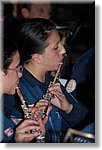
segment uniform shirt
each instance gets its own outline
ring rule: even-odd
[[[94,96],[95,90],[94,92],[95,88],[95,52],[94,48],[89,48],[91,49],[88,49],[86,53],[85,53],[80,57],[77,59],[73,67],[72,73],[70,81],[67,82],[66,87],[67,91],[77,99],[77,100],[85,105],[86,105],[86,107],[90,108],[91,111],[94,111],[95,107],[94,109],[95,103],[95,94]]]
[[[60,142],[60,136],[61,132],[64,133],[67,131],[68,127],[71,127],[79,123],[84,118],[88,111],[84,106],[82,106],[73,99],[63,86],[61,84],[61,87],[69,102],[73,104],[73,108],[71,112],[68,114],[63,111],[52,105],[52,109],[50,113],[49,114],[49,118],[45,128],[46,128],[46,142],[48,142],[55,143]],[[46,92],[49,84],[53,79],[54,78],[49,75],[50,74],[46,74],[45,83],[42,83],[39,81],[33,76],[24,68],[23,72],[23,76],[20,79],[20,87],[22,91],[24,97],[28,105],[34,104],[38,101],[43,98],[43,96]]]
[[[75,97],[78,101],[79,102],[85,105],[90,111],[89,115],[84,120],[84,122],[82,126],[81,124],[81,129],[87,133],[95,134],[95,129],[93,125],[95,120],[95,90],[94,92],[95,88],[95,49],[93,48],[89,48],[82,56],[77,59],[73,67],[72,73],[70,81],[68,81],[66,85],[66,89],[71,95]]]
[[[22,114],[17,110],[14,98],[14,96],[10,95],[5,95],[7,94],[3,95],[3,103],[4,101],[3,106],[3,110],[0,112],[2,117],[1,116],[2,131],[2,142],[4,143],[15,142],[14,139],[14,131],[16,126],[22,119]]]

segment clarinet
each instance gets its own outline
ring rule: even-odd
[[[48,101],[49,101],[49,103],[45,109],[44,111],[43,109],[40,113],[42,119],[44,119],[46,115],[47,110],[51,100],[54,96],[54,95],[49,92],[49,88],[58,81],[59,81],[61,74],[65,63],[66,57],[67,59],[67,54],[65,54],[62,61],[59,65],[56,73],[53,81],[54,82],[50,82],[48,88],[46,92],[43,96],[43,98]]]
[[[24,113],[24,119],[30,119],[37,120],[32,113],[33,112],[29,112],[29,110],[25,100],[21,91],[19,87],[16,88],[17,92],[17,93],[21,101],[22,105],[21,106]],[[31,133],[33,133],[38,132],[39,134],[36,139],[37,141],[37,143],[45,143],[45,135],[41,134],[41,132],[40,131],[32,130]]]

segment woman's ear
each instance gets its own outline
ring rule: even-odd
[[[32,56],[32,60],[38,63],[40,63],[42,60],[42,55],[38,54],[33,54]]]
[[[29,12],[26,8],[22,8],[21,12],[23,17],[27,19],[29,18]]]

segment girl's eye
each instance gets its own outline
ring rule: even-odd
[[[58,48],[58,46],[53,49],[57,50]]]

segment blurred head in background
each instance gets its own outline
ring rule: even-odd
[[[18,4],[17,8],[17,12],[18,16],[16,16],[20,19],[25,18],[26,19],[37,18],[41,18],[50,19],[51,5],[51,4],[47,2],[45,3],[22,3]]]

